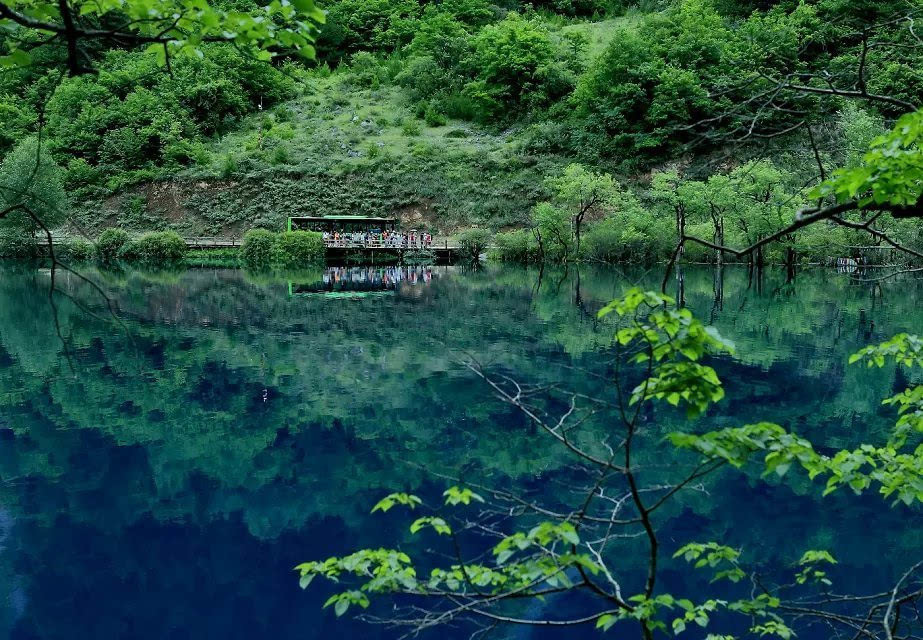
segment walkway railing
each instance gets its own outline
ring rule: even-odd
[[[401,239],[388,239],[384,240],[376,238],[364,239],[338,238],[340,239],[329,238],[324,241],[326,247],[331,248],[371,248],[394,249],[433,249],[433,242],[424,242],[417,239],[411,240],[407,238]]]

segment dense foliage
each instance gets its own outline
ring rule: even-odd
[[[245,234],[240,251],[241,262],[247,267],[253,269],[266,269],[282,267],[302,267],[324,263],[325,249],[321,233],[304,231],[295,231],[276,233],[263,229],[254,229]]]
[[[57,258],[67,263],[84,263],[92,261],[97,255],[96,247],[92,242],[83,238],[78,237],[69,239],[55,247],[55,254]]]
[[[120,258],[128,262],[134,262],[146,265],[165,265],[178,264],[183,260],[186,250],[186,243],[177,233],[170,231],[163,232],[149,232],[131,240],[122,247]]]
[[[0,258],[25,260],[36,256],[38,250],[34,237],[18,229],[0,229]]]
[[[240,235],[250,227],[279,228],[293,206],[307,213],[398,215],[448,237],[472,225],[505,232],[493,240],[495,257],[520,261],[668,261],[682,232],[719,244],[750,244],[785,225],[815,198],[860,197],[878,169],[859,169],[870,142],[921,101],[923,77],[908,7],[892,0],[875,0],[858,9],[852,1],[824,0],[802,4],[688,0],[636,7],[597,0],[542,2],[336,0],[330,3],[317,42],[317,63],[307,64],[285,52],[312,53],[310,43],[289,39],[286,25],[273,34],[251,31],[246,42],[207,37],[198,42],[172,31],[164,53],[130,40],[83,39],[77,44],[93,74],[67,73],[69,53],[61,43],[39,43],[41,29],[18,28],[4,42],[12,70],[0,77],[0,153],[27,155],[28,137],[40,132],[83,228],[98,231],[114,223],[136,231],[172,229],[184,235]],[[847,227],[789,233],[756,258],[768,262],[827,262],[844,255],[872,263],[894,261],[887,250],[872,249]],[[314,39],[312,4],[269,8],[279,25],[308,16],[307,39]],[[917,224],[888,218],[878,223],[900,243],[919,247]],[[248,20],[263,9],[246,0],[240,14],[213,7],[194,20]],[[867,173],[841,188],[815,188],[838,167]],[[717,261],[719,253],[688,242],[683,259]],[[594,180],[606,191],[587,205],[579,196]],[[48,195],[66,209],[60,190]]]
[[[60,169],[34,136],[21,141],[5,157],[0,165],[0,208],[6,212],[0,219],[0,225],[20,229],[33,234],[41,230],[42,224],[53,229],[65,221],[69,213],[68,199],[62,182]]]
[[[124,248],[130,241],[130,236],[127,231],[117,228],[109,228],[102,232],[96,241],[96,251],[98,259],[105,264],[112,264],[120,259]]]

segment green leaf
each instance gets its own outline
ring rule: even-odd
[[[30,66],[32,61],[32,57],[28,52],[21,49],[14,48],[8,55],[0,56],[0,67],[5,68],[22,68]]]
[[[615,615],[610,614],[606,614],[597,618],[596,627],[597,629],[601,629],[604,631],[608,631],[618,620]]]
[[[467,488],[461,489],[457,486],[453,486],[446,490],[442,495],[446,498],[445,502],[447,505],[470,504],[472,500],[484,503],[484,498]]]
[[[394,506],[398,504],[406,506],[413,510],[417,505],[422,504],[422,500],[418,497],[414,495],[405,493],[392,493],[382,499],[371,510],[372,514],[378,511],[386,512]]]

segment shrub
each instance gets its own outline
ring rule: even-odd
[[[267,269],[280,262],[280,256],[278,235],[265,229],[251,229],[244,236],[240,252],[240,258],[245,266],[256,269]]]
[[[279,145],[273,149],[270,159],[271,164],[276,166],[288,163],[290,158],[290,153],[288,147],[284,145]]]
[[[471,26],[482,26],[494,19],[496,12],[500,11],[496,5],[488,0],[444,0],[439,5],[440,9],[454,16],[456,20]]]
[[[527,263],[537,261],[540,257],[537,241],[531,231],[523,229],[514,231],[497,233],[494,238],[494,246],[490,253],[490,258],[506,262]]]
[[[670,220],[649,215],[630,215],[624,214],[603,220],[588,229],[581,250],[585,257],[591,260],[611,263],[626,262],[641,264],[667,260],[675,245],[675,231]]]
[[[426,56],[412,57],[405,65],[403,69],[396,77],[396,82],[407,90],[411,100],[416,101],[424,100],[461,86],[461,83],[458,76],[440,66],[432,57]]]
[[[638,27],[619,27],[605,51],[599,55],[578,83],[574,101],[575,113],[584,123],[581,133],[580,147],[631,165],[663,155],[686,141],[679,125],[696,122],[714,114],[714,107],[722,103],[709,98],[710,75],[719,69],[734,74],[733,68],[724,65],[733,37],[723,19],[709,3],[691,0],[672,4],[668,10],[647,16]]]
[[[92,260],[95,256],[95,247],[91,242],[82,238],[71,238],[55,248],[55,256],[61,259],[72,262],[86,262]]]
[[[349,62],[349,67],[351,74],[347,77],[354,85],[367,88],[378,88],[387,78],[387,71],[377,58],[372,53],[361,51],[352,55]]]
[[[458,239],[459,247],[464,258],[474,261],[478,261],[480,256],[487,248],[491,239],[491,233],[486,229],[470,229],[459,234]]]
[[[572,145],[570,140],[572,124],[562,120],[550,120],[529,125],[524,131],[523,152],[537,154],[566,154],[572,150]]]
[[[34,108],[30,108],[29,103],[18,96],[0,95],[0,134],[0,154],[8,152],[11,147],[27,136],[29,131],[33,129],[35,118]]]
[[[101,74],[64,78],[47,105],[47,126],[51,151],[63,158],[81,157],[92,167],[115,179],[112,185],[117,186],[127,178],[120,174],[141,171],[155,172],[205,162],[207,155],[201,140],[227,129],[230,124],[247,114],[257,110],[257,105],[271,106],[292,94],[296,83],[272,66],[252,59],[229,45],[208,44],[201,47],[201,56],[176,56],[172,74],[163,74],[152,57],[138,51],[111,50],[103,55]]]
[[[464,88],[462,95],[465,107],[469,113],[469,119],[485,124],[490,122],[494,118],[504,111],[503,96],[491,87],[483,80],[477,80],[467,83]],[[453,114],[454,118],[462,116]]]
[[[424,114],[424,118],[427,125],[433,127],[443,126],[447,124],[446,116],[439,112],[438,108],[431,102],[426,108]]]
[[[293,231],[280,234],[278,238],[278,250],[284,259],[287,266],[303,266],[324,262],[325,250],[322,233],[303,231]]]
[[[450,94],[441,99],[441,105],[444,113],[450,118],[466,120],[476,120],[480,114],[478,104],[469,97],[461,94]]]
[[[210,160],[210,155],[204,144],[200,141],[196,140],[175,140],[166,144],[163,150],[164,162],[169,165],[176,166],[207,165]]]
[[[268,269],[278,267],[298,267],[322,263],[325,256],[325,248],[323,243],[322,234],[315,232],[295,231],[278,234],[265,229],[252,229],[245,234],[240,251],[240,259],[245,266],[252,269]]]
[[[36,257],[38,253],[38,248],[34,238],[29,234],[17,229],[0,229],[0,258],[19,259],[28,259]]]
[[[150,232],[128,242],[122,250],[122,258],[128,261],[141,263],[147,265],[169,265],[182,261],[186,252],[186,243],[176,232],[170,231],[162,232]]]
[[[73,158],[68,161],[65,174],[63,178],[66,189],[73,191],[80,189],[84,189],[99,182],[102,176],[100,171],[96,168],[91,166],[84,158]]]
[[[129,234],[124,230],[116,228],[110,228],[103,231],[98,238],[96,242],[96,253],[97,257],[101,262],[109,264],[116,262],[121,256],[124,246],[129,242],[130,238]]]
[[[458,64],[459,60],[463,60],[470,54],[470,34],[463,24],[444,11],[440,11],[434,5],[429,5],[424,12],[423,18],[418,24],[412,41],[407,49],[411,56],[430,57],[442,68],[449,69]]]
[[[419,136],[421,132],[421,127],[417,121],[407,119],[403,124],[401,128],[403,134],[412,137]]]
[[[227,153],[222,156],[220,160],[220,167],[219,169],[221,177],[226,178],[232,177],[234,175],[238,172],[238,163],[236,157],[233,153]]]

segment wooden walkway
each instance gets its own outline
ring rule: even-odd
[[[188,248],[200,249],[221,248],[236,248],[241,246],[241,239],[232,239],[209,237],[193,237],[184,239]]]
[[[452,263],[458,258],[459,248],[454,242],[451,246],[446,239],[439,242],[434,242],[428,247],[424,247],[418,244],[411,246],[395,246],[383,245],[377,242],[362,243],[329,241],[325,243],[328,261],[338,261],[358,255],[365,256],[373,263],[380,262],[390,256],[396,256],[402,258],[405,254],[422,253],[432,253],[439,263]],[[241,240],[211,237],[194,237],[185,239],[187,247],[195,249],[205,249],[236,248],[241,246]]]

